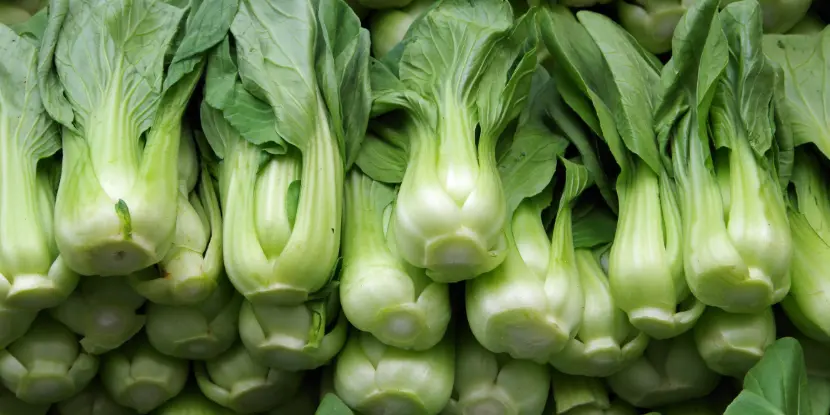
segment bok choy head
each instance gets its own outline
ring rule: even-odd
[[[205,99],[202,105],[202,123],[210,146],[221,161],[219,167],[220,194],[224,223],[224,260],[228,276],[238,291],[251,302],[291,307],[301,304],[326,287],[335,271],[340,248],[344,177],[365,134],[370,106],[368,67],[369,59],[369,34],[352,10],[343,0],[242,0],[233,21],[230,33],[211,55],[206,80]]]
[[[153,303],[169,305],[192,305],[203,301],[211,295],[217,286],[217,282],[223,269],[222,250],[223,235],[221,214],[215,181],[210,171],[213,161],[206,153],[199,157],[200,150],[209,151],[200,133],[184,126],[179,149],[178,174],[179,178],[177,208],[176,230],[171,247],[156,266],[158,273],[134,273],[129,280],[134,289]],[[197,136],[200,144],[197,149]]]
[[[211,400],[238,413],[258,413],[269,410],[291,398],[302,385],[303,372],[292,372],[271,368],[256,360],[240,342],[221,354],[196,366],[194,371],[198,386],[204,395]]]
[[[546,362],[552,354],[561,351],[576,334],[579,329],[585,304],[574,252],[572,230],[572,212],[574,201],[592,183],[587,170],[582,164],[563,159],[561,163],[565,171],[564,188],[559,202],[556,206],[555,222],[549,240],[540,213],[546,206],[545,195],[523,201],[517,207],[508,229],[510,233],[508,259],[499,267],[483,276],[483,280],[470,282],[466,298],[468,320],[473,333],[482,345],[492,351],[508,354],[515,358]]]
[[[822,164],[818,156],[807,145],[796,149],[791,179],[791,202],[792,208],[789,212],[790,228],[792,233],[794,250],[791,268],[792,282],[789,293],[782,302],[783,309],[794,325],[807,336],[820,342],[830,342],[830,326],[824,317],[826,311],[830,311],[830,299],[824,290],[830,282],[825,267],[830,250],[830,192],[825,177],[826,168]]]
[[[394,244],[394,227],[390,227],[395,191],[388,185],[371,179],[357,169],[353,169],[346,179],[342,250],[343,262],[340,277],[340,295],[343,311],[351,324],[357,328],[371,333],[384,343],[400,348],[422,350],[430,348],[442,339],[449,323],[451,314],[449,290],[447,284],[436,282],[427,277],[425,271],[409,264],[400,257]]]
[[[496,162],[496,148],[500,135],[510,121],[517,117],[525,103],[536,61],[532,11],[515,21],[510,3],[505,0],[484,0],[473,3],[459,0],[443,0],[430,9],[412,25],[396,51],[373,65],[372,82],[375,115],[392,112],[398,119],[398,139],[385,139],[384,134],[367,138],[356,161],[365,173],[376,180],[400,183],[393,223],[398,252],[408,263],[427,270],[428,277],[441,282],[455,282],[473,278],[496,267],[506,257],[504,226],[507,219],[506,201]]]
[[[63,128],[63,165],[54,214],[57,245],[70,268],[84,275],[125,275],[158,263],[169,250],[175,235],[177,212],[178,157],[183,113],[204,68],[204,53],[222,39],[229,26],[234,7],[229,4],[192,0],[184,8],[159,0],[78,1],[57,0],[48,8],[49,18],[39,57],[40,90],[48,102],[47,111]],[[216,24],[203,25],[206,20]]]
[[[734,2],[719,13],[716,0],[700,2],[687,13],[678,27],[672,58],[663,71],[664,94],[655,119],[660,143],[670,145],[673,171],[677,181],[683,228],[683,249],[686,280],[694,296],[704,303],[731,312],[757,312],[781,300],[790,288],[789,268],[792,255],[792,245],[779,171],[787,166],[778,155],[789,151],[773,141],[773,91],[777,74],[762,52],[762,12],[755,1]]]
[[[37,318],[25,335],[16,340],[0,352],[0,382],[19,399],[30,404],[50,404],[65,400],[79,393],[92,381],[99,369],[99,361],[98,357],[85,352],[79,344],[77,336],[66,327],[44,313]]]
[[[420,351],[405,350],[385,345],[368,333],[353,330],[342,352],[334,365],[333,381],[336,394],[351,408],[362,413],[424,413],[437,414],[448,404],[455,378],[455,348],[451,331],[432,348]]]
[[[0,304],[4,314],[15,312],[20,314],[18,326],[29,324],[38,310],[58,305],[67,298],[78,282],[78,275],[71,270],[56,244],[53,218],[57,173],[61,166],[52,157],[61,147],[60,128],[49,116],[44,107],[44,99],[39,90],[37,75],[37,47],[34,40],[19,35],[6,25],[0,25],[0,48],[6,57],[0,65],[0,82],[7,86],[0,91],[0,99],[4,103],[0,109],[0,144],[3,153],[0,162],[0,191],[3,195],[0,207],[0,235],[4,241],[0,247]]]
[[[790,320],[806,335],[821,342],[830,342],[830,328],[825,317],[830,308],[829,286],[830,280],[826,271],[830,252],[830,191],[826,178],[826,161],[830,154],[830,114],[825,110],[828,106],[828,95],[818,85],[830,76],[830,30],[825,29],[811,33],[764,36],[764,52],[783,72],[783,81],[775,91],[776,116],[779,142],[791,141],[795,148],[789,187],[789,221],[793,244],[793,257],[791,267],[791,289],[782,302],[783,308]]]
[[[546,365],[522,359],[514,359],[506,354],[492,352],[483,347],[467,329],[459,329],[464,331],[457,337],[455,359],[455,379],[452,397],[442,413],[444,415],[476,414],[481,413],[501,413],[538,414],[543,413],[550,389],[550,368]]]
[[[619,203],[619,215],[608,260],[608,275],[610,291],[616,307],[624,311],[635,328],[654,338],[670,338],[690,329],[704,309],[704,305],[689,294],[682,267],[680,216],[674,184],[664,163],[654,131],[652,113],[659,96],[659,61],[639,46],[631,36],[607,17],[591,12],[579,12],[576,17],[564,7],[554,7],[540,17],[543,40],[559,64],[553,69],[561,81],[557,85],[564,100],[591,130],[601,137],[619,168],[616,184],[616,198],[606,200],[612,209]]]
[[[550,128],[550,110],[559,103],[553,80],[543,68],[539,67],[534,74],[528,104],[519,117],[516,127],[505,132],[498,156],[500,176],[504,184],[510,216],[505,229],[507,244],[506,260],[494,269],[466,283],[466,302],[467,318],[474,336],[486,348],[497,353],[505,353],[515,358],[546,362],[551,353],[561,350],[573,336],[580,322],[583,299],[577,293],[580,289],[577,272],[574,266],[570,212],[574,200],[592,183],[587,168],[579,163],[566,160],[559,162],[569,145],[565,137]],[[558,167],[563,173],[565,192],[551,210],[558,212],[552,239],[547,233],[543,213],[553,202],[552,180]]]

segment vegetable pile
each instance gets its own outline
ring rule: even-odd
[[[830,34],[822,1],[796,0],[131,0],[5,0],[0,12],[0,415],[392,414],[493,415],[665,414],[830,414],[830,253],[830,49]]]

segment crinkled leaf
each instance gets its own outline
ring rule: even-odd
[[[37,52],[34,44],[22,38],[10,28],[0,24],[0,55],[4,56],[0,64],[0,85],[7,86],[0,89],[0,140],[4,141],[2,159],[9,157],[27,157],[31,163],[52,156],[60,149],[61,142],[57,126],[46,113],[38,90],[37,79]],[[10,176],[7,180],[14,180]],[[14,203],[10,199],[7,203]]]
[[[114,87],[122,98],[127,120],[136,131],[143,132],[150,127],[161,95],[165,54],[170,46],[184,11],[161,1],[145,0],[96,0],[80,1],[54,0],[50,6],[50,16],[39,57],[39,73],[41,93],[45,98],[46,108],[55,120],[69,127],[84,131],[93,118],[93,112],[105,105]]]
[[[809,35],[764,35],[764,53],[782,69],[784,81],[783,88],[776,92],[776,108],[780,113],[780,128],[786,128],[790,133],[795,146],[807,143],[814,143],[826,157],[830,158],[830,97],[825,86],[830,84],[830,29],[824,29],[821,33]]]
[[[507,198],[508,213],[512,213],[522,200],[540,193],[548,184],[552,178],[557,166],[557,157],[562,156],[569,143],[565,138],[555,134],[543,126],[528,126],[516,132],[511,146],[500,159],[498,166]]]
[[[274,154],[284,154],[286,150],[286,144],[278,134],[276,128],[277,120],[272,110],[268,104],[260,100],[247,91],[239,80],[237,67],[232,57],[229,38],[225,37],[209,54],[205,82],[204,94],[205,102],[214,108],[220,110],[227,121],[247,140],[255,144],[261,145],[266,150]]]
[[[325,122],[319,116],[319,95],[315,73],[315,43],[318,39],[317,24],[312,3],[306,0],[242,0],[230,29],[236,42],[237,63],[240,77],[245,88],[258,98],[269,104],[278,121],[273,127],[281,138],[302,151],[308,140],[316,136],[319,122]],[[236,103],[250,110],[252,100],[237,95]]]
[[[488,64],[489,54],[495,42],[509,30],[513,24],[512,8],[508,2],[501,0],[478,0],[473,8],[468,0],[445,0],[440,3],[440,7],[433,8],[411,26],[407,35],[406,44],[399,66],[399,78],[411,89],[424,96],[432,96],[437,93],[450,93],[452,97],[472,104],[481,79],[480,72]]]
[[[204,53],[222,41],[226,36],[238,8],[238,0],[212,0],[210,1],[192,2],[184,30],[184,35],[179,43],[168,69],[168,74],[164,84],[164,90],[168,89],[177,82],[186,74],[192,72],[203,58]]]

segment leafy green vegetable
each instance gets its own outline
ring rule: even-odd
[[[780,301],[786,294],[790,285],[789,266],[792,253],[792,245],[781,187],[778,182],[772,123],[772,97],[775,73],[761,52],[761,14],[757,2],[748,1],[731,4],[721,13],[717,14],[717,1],[703,0],[689,11],[679,25],[672,59],[663,71],[664,95],[656,117],[659,143],[671,145],[673,172],[678,182],[683,230],[684,267],[689,288],[701,302],[732,312],[755,312]],[[719,153],[709,150],[714,143]]]
[[[432,348],[422,351],[409,351],[385,345],[368,333],[353,331],[335,364],[334,375],[334,388],[338,396],[350,407],[360,413],[437,414],[449,403],[454,381],[455,353],[452,334],[448,334],[444,339]]]
[[[618,308],[612,298],[608,280],[600,264],[598,257],[601,251],[596,253],[589,249],[582,248],[576,250],[576,261],[585,303],[581,325],[575,338],[568,343],[562,351],[553,355],[550,361],[554,368],[566,374],[604,377],[620,371],[642,356],[649,342],[649,337],[643,332],[635,329],[630,325],[624,312]]]
[[[672,40],[676,27],[687,10],[695,6],[701,0],[619,0],[618,5],[619,19],[621,24],[648,50],[653,53],[663,53],[672,51]],[[757,0],[763,11],[763,30],[767,33],[784,33],[790,30],[806,15],[813,0]],[[720,6],[724,7],[740,0],[720,0]]]
[[[520,115],[515,133],[501,142],[507,147],[498,154],[499,169],[511,218],[506,227],[507,257],[497,268],[469,281],[466,290],[467,317],[473,333],[479,342],[490,351],[506,353],[517,359],[530,359],[540,363],[547,362],[551,353],[562,349],[573,336],[581,317],[582,299],[575,295],[562,295],[579,286],[578,276],[574,267],[570,212],[573,200],[591,184],[587,167],[573,162],[558,163],[558,158],[564,154],[569,142],[547,127],[548,113],[556,96],[554,83],[544,69],[538,68],[534,75],[528,105]],[[556,167],[564,164],[567,193],[562,196],[561,211],[568,211],[557,218],[553,240],[547,235],[541,212],[551,204],[552,194],[550,186]]]
[[[414,0],[404,7],[382,10],[373,14],[371,18],[370,29],[371,37],[372,53],[375,58],[382,59],[386,55],[401,42],[412,24],[419,17],[437,1],[433,0]]]
[[[188,361],[167,356],[154,349],[147,340],[145,334],[141,333],[133,338],[123,346],[103,356],[101,366],[100,377],[105,388],[111,397],[119,404],[125,407],[131,408],[142,414],[150,412],[176,396],[184,389],[188,378],[190,366]]]
[[[2,308],[22,308],[34,311],[59,305],[72,292],[78,281],[78,275],[68,267],[65,256],[61,255],[56,245],[53,215],[55,200],[55,187],[53,172],[59,165],[52,157],[61,147],[59,126],[51,120],[44,108],[44,99],[38,88],[37,69],[37,50],[34,42],[19,36],[7,26],[0,25],[0,50],[6,57],[0,65],[0,83],[10,87],[4,87],[0,96],[3,104],[0,110],[0,138],[2,159],[0,166],[2,201],[0,208],[0,230],[3,242],[0,246],[0,288]],[[33,319],[21,315],[24,326]]]
[[[808,382],[802,350],[796,339],[786,337],[776,341],[773,345],[768,348],[764,356],[746,375],[743,382],[743,389],[738,396],[726,409],[725,415],[761,414],[811,414],[811,398],[808,389]]]
[[[191,305],[167,305],[150,302],[146,308],[146,334],[151,345],[157,350],[167,355],[179,358],[201,360],[214,358],[231,347],[239,337],[238,320],[243,297],[235,291],[225,276],[221,275],[218,280],[217,285],[209,297],[199,304]]]
[[[153,413],[155,415],[234,415],[233,411],[219,405],[208,399],[197,391],[185,391],[169,401]]]
[[[486,0],[473,3],[461,0],[444,0],[432,8],[411,26],[394,58],[374,63],[372,70],[373,114],[378,115],[396,110],[404,145],[368,141],[362,152],[371,152],[371,157],[358,157],[357,164],[367,175],[377,180],[388,179],[393,171],[400,180],[393,225],[399,254],[408,262],[427,271],[427,275],[439,282],[455,282],[473,278],[498,266],[506,256],[504,226],[508,217],[503,185],[499,179],[496,157],[496,146],[507,125],[518,116],[524,106],[536,64],[536,45],[532,23],[533,11],[514,21],[511,5],[505,0]],[[406,155],[407,165],[390,165],[389,160],[401,160],[402,151]]]
[[[220,272],[222,272],[222,221],[219,203],[213,180],[204,162],[200,163],[191,130],[184,127],[179,150],[179,179],[176,230],[172,245],[158,265],[159,273],[155,275],[148,273],[132,273],[129,282],[139,294],[156,304],[185,305],[198,303],[208,298],[216,287]]]
[[[95,376],[98,371],[99,363],[97,356],[85,353],[81,348],[75,335],[66,327],[45,315],[41,315],[37,318],[27,333],[0,352],[0,382],[19,399],[27,403],[37,405],[54,403],[70,398],[83,390]]]
[[[470,282],[466,295],[467,316],[472,332],[481,344],[489,350],[499,353],[507,353],[516,359],[529,359],[540,363],[548,361],[554,353],[561,352],[576,335],[579,329],[585,305],[573,244],[572,222],[573,206],[579,195],[592,184],[588,171],[583,165],[563,159],[561,162],[565,169],[565,186],[558,205],[552,236],[548,240],[540,213],[549,203],[549,195],[540,195],[536,198],[527,199],[519,204],[508,227],[508,257],[500,267]]]
[[[230,23],[228,12],[234,9],[235,0],[223,0],[223,4],[194,2],[188,10],[159,0],[103,0],[81,1],[55,0],[49,10],[49,19],[38,60],[38,85],[49,113],[63,128],[63,163],[54,216],[56,244],[68,266],[83,275],[127,275],[159,262],[167,252],[175,236],[177,209],[177,165],[183,113],[202,72],[204,52],[219,41]],[[181,24],[185,33],[177,43],[173,38]],[[174,56],[167,65],[164,58],[167,54]]]
[[[801,147],[796,150],[791,179],[792,188],[791,199],[792,208],[789,213],[790,227],[794,245],[794,253],[791,267],[792,281],[790,291],[782,302],[783,308],[792,323],[803,333],[811,338],[823,342],[830,342],[830,330],[825,317],[825,312],[830,306],[830,299],[825,294],[824,286],[828,281],[824,264],[830,251],[830,201],[830,192],[819,159],[807,148]]]
[[[217,403],[238,413],[256,413],[269,410],[286,401],[296,394],[302,384],[302,372],[291,372],[269,368],[256,361],[250,353],[239,342],[237,344],[219,356],[199,364],[195,368],[196,379],[200,389],[205,396]]]
[[[652,112],[657,103],[659,90],[658,63],[655,58],[638,47],[634,39],[608,18],[589,12],[578,12],[577,19],[565,8],[553,8],[541,22],[543,37],[551,52],[561,64],[556,72],[560,79],[573,80],[558,83],[563,98],[595,132],[601,135],[620,169],[616,185],[620,209],[609,257],[608,278],[616,306],[625,311],[631,324],[638,329],[655,338],[670,338],[690,329],[703,311],[704,305],[689,295],[682,269],[680,216],[675,186],[664,166],[654,131]]]
[[[763,29],[765,33],[786,33],[805,17],[814,0],[757,0],[763,11]],[[741,0],[721,0],[721,6],[723,7]]]
[[[830,105],[830,99],[822,88],[817,86],[825,83],[830,77],[830,29],[826,28],[818,33],[812,34],[784,35],[765,35],[763,41],[763,50],[767,57],[780,67],[783,75],[783,88],[776,90],[775,100],[776,110],[780,112],[782,127],[791,133],[795,147],[812,142],[826,157],[830,157],[830,115],[827,110]]]
[[[762,358],[767,347],[775,342],[776,334],[773,312],[769,308],[757,313],[742,314],[728,313],[720,309],[709,307],[695,326],[694,331],[695,341],[698,350],[709,368],[718,373],[740,379]]]
[[[371,333],[385,344],[406,349],[423,350],[431,348],[443,338],[451,317],[449,290],[446,284],[435,282],[428,278],[424,271],[408,264],[399,257],[388,224],[392,220],[387,213],[391,213],[395,193],[393,189],[383,183],[375,181],[355,169],[346,178],[342,251],[343,263],[340,279],[340,294],[343,310],[350,323],[360,330]]]
[[[458,336],[458,342],[456,346],[455,379],[453,386],[453,396],[441,415],[494,413],[541,414],[547,401],[550,388],[550,371],[547,365],[535,363],[527,360],[514,359],[504,354],[496,354],[487,350],[479,344],[468,330],[464,329],[464,333]]]
[[[61,415],[136,415],[135,411],[117,404],[108,394],[99,381],[96,379],[80,392],[72,397],[55,405],[57,413]],[[25,414],[34,413],[26,411]]]
[[[632,415],[638,413],[635,409],[626,403],[618,400],[611,400],[608,392],[601,378],[569,375],[554,371],[552,375],[552,397],[549,401],[549,405],[552,409],[545,412],[560,415],[579,415],[583,414],[612,415]]]
[[[687,332],[679,336],[666,340],[652,340],[642,357],[626,368],[608,377],[608,384],[613,392],[624,400],[638,407],[652,408],[706,396],[718,385],[719,375],[708,368],[697,350],[692,333]]]
[[[276,0],[262,1],[242,0],[231,26],[231,35],[213,52],[207,74],[202,116],[203,129],[213,150],[220,159],[220,196],[224,217],[225,266],[232,284],[251,302],[284,306],[296,306],[314,297],[316,292],[330,290],[327,286],[337,264],[341,236],[342,192],[345,172],[352,164],[365,134],[371,102],[369,79],[369,34],[352,10],[343,0]]]
[[[303,305],[295,306],[258,305],[244,300],[239,315],[239,334],[244,345],[251,352],[255,359],[275,368],[293,371],[311,370],[327,364],[341,349],[346,341],[348,326],[348,322],[339,308],[338,295],[334,293],[324,300],[315,300]]]
[[[643,47],[652,53],[660,54],[671,51],[672,45],[672,36],[680,20],[685,13],[697,0],[622,0],[618,3],[619,20],[621,25],[634,36]]]
[[[145,304],[145,298],[136,293],[124,278],[84,277],[76,290],[65,302],[50,310],[51,316],[82,337],[80,344],[87,353],[98,355],[116,349],[129,340],[144,327],[145,317],[139,309]],[[153,272],[152,268],[141,272]]]

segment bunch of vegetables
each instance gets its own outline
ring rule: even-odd
[[[809,0],[620,0],[616,1],[430,0],[8,0],[0,5],[0,340],[0,415],[371,414],[830,414],[830,290],[823,289],[830,256],[830,185],[823,179],[830,156],[830,90],[830,31]]]

